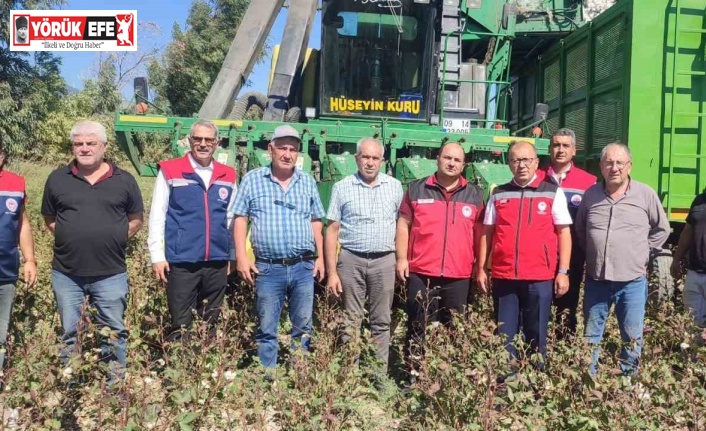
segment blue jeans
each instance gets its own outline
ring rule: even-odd
[[[648,292],[646,275],[627,282],[597,281],[587,277],[585,284],[584,305],[585,330],[584,334],[587,342],[593,346],[592,359],[589,372],[592,376],[596,376],[600,349],[599,345],[603,337],[606,321],[609,315],[611,305],[615,303],[615,311],[623,344],[620,355],[620,367],[625,375],[634,374],[637,370],[643,343],[643,332],[645,309]]]
[[[16,291],[16,287],[14,283],[0,284],[0,370],[3,369],[6,351],[6,344],[13,303]]]
[[[314,290],[312,270],[314,266],[314,261],[304,261],[290,266],[257,262],[256,265],[259,272],[255,280],[256,306],[259,322],[256,338],[258,346],[258,354],[261,364],[265,367],[269,368],[277,366],[278,344],[278,330],[280,317],[285,299],[289,300],[289,315],[292,326],[291,334],[292,340],[292,350],[296,349],[298,344],[305,350],[309,349],[310,339],[312,332],[312,321]]]
[[[126,365],[126,343],[128,332],[123,323],[124,314],[127,304],[128,289],[127,273],[122,273],[110,276],[92,277],[73,276],[56,270],[52,270],[52,284],[63,329],[62,344],[60,355],[62,363],[66,364],[71,356],[79,348],[76,344],[82,317],[82,307],[85,297],[89,298],[89,303],[97,310],[96,323],[100,326],[109,328],[112,332],[111,337],[101,337],[101,360],[111,364],[111,370],[120,377]],[[115,361],[120,365],[120,370],[115,368]]]

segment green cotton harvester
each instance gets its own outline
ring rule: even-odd
[[[143,160],[141,137],[155,132],[169,137],[171,156],[180,156],[189,148],[184,138],[196,118],[214,119],[223,138],[215,155],[217,160],[237,167],[239,175],[269,163],[267,145],[275,127],[288,121],[304,138],[298,165],[317,179],[323,203],[327,205],[333,183],[356,171],[355,144],[363,136],[378,138],[386,147],[384,170],[406,183],[435,172],[438,149],[446,142],[459,142],[467,152],[465,177],[487,190],[512,178],[506,161],[508,144],[519,137],[533,143],[541,156],[547,154],[550,133],[564,126],[577,131],[577,164],[598,174],[598,159],[602,147],[617,140],[629,145],[633,155],[632,176],[657,190],[674,228],[673,242],[680,232],[692,198],[706,186],[701,167],[706,157],[704,127],[706,119],[706,7],[704,0],[294,0],[256,0],[246,11],[220,71],[198,113],[188,118],[149,114],[147,80],[136,78],[135,111],[116,113],[115,126],[119,144],[141,175],[155,175],[156,165]],[[274,48],[268,93],[241,92],[279,12],[288,8],[282,43]],[[674,285],[669,275],[670,253],[667,249],[652,262],[661,300],[670,297]],[[315,20],[320,20],[320,49],[307,48]],[[244,119],[256,104],[263,113],[261,120]]]

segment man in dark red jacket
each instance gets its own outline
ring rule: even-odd
[[[396,241],[397,275],[405,283],[408,279],[407,301],[408,327],[406,348],[410,367],[414,369],[416,361],[421,353],[426,326],[433,321],[440,321],[445,324],[449,324],[453,312],[463,312],[467,301],[470,279],[475,257],[475,249],[482,229],[483,193],[480,188],[467,182],[463,175],[465,156],[463,148],[458,143],[448,143],[442,147],[437,158],[438,171],[431,176],[410,183],[399,211]]]
[[[549,148],[550,158],[550,165],[538,171],[538,176],[543,176],[544,180],[557,185],[563,190],[572,220],[574,220],[585,191],[596,183],[596,177],[574,165],[573,158],[576,154],[576,140],[574,130],[563,128],[558,130],[553,134]],[[572,241],[571,259],[569,269],[569,289],[565,295],[553,298],[556,312],[557,335],[561,337],[572,336],[576,333],[577,317],[577,310],[581,285],[584,277],[585,255],[577,243],[573,223],[571,227]]]
[[[513,180],[509,183],[496,187],[488,201],[484,219],[485,228],[479,245],[477,282],[481,291],[488,292],[489,288],[485,265],[492,249],[492,292],[498,332],[505,338],[505,346],[512,359],[518,355],[513,342],[522,324],[525,341],[532,351],[541,353],[543,360],[537,364],[542,369],[546,355],[547,331],[553,294],[560,296],[565,293],[569,286],[568,274],[571,246],[570,226],[572,221],[566,205],[564,192],[556,185],[542,180],[537,174],[538,162],[536,151],[532,143],[522,141],[511,144],[508,154]]]

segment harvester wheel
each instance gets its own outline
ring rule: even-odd
[[[301,108],[297,107],[291,107],[286,113],[284,118],[285,122],[297,123],[300,122],[301,118]]]
[[[670,272],[670,268],[673,260],[670,250],[663,249],[651,259],[650,283],[648,301],[652,306],[659,307],[672,300],[674,293],[675,281]]]
[[[251,106],[256,105],[260,107],[264,111],[267,101],[267,96],[259,92],[252,91],[246,93],[238,99],[235,102],[228,118],[232,120],[239,120],[243,119],[246,113],[250,108]]]

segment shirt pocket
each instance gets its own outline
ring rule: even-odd
[[[301,218],[310,219],[312,214],[311,206],[312,208],[313,197],[309,191],[301,191],[296,193],[287,194],[284,199],[288,209],[290,209]]]

